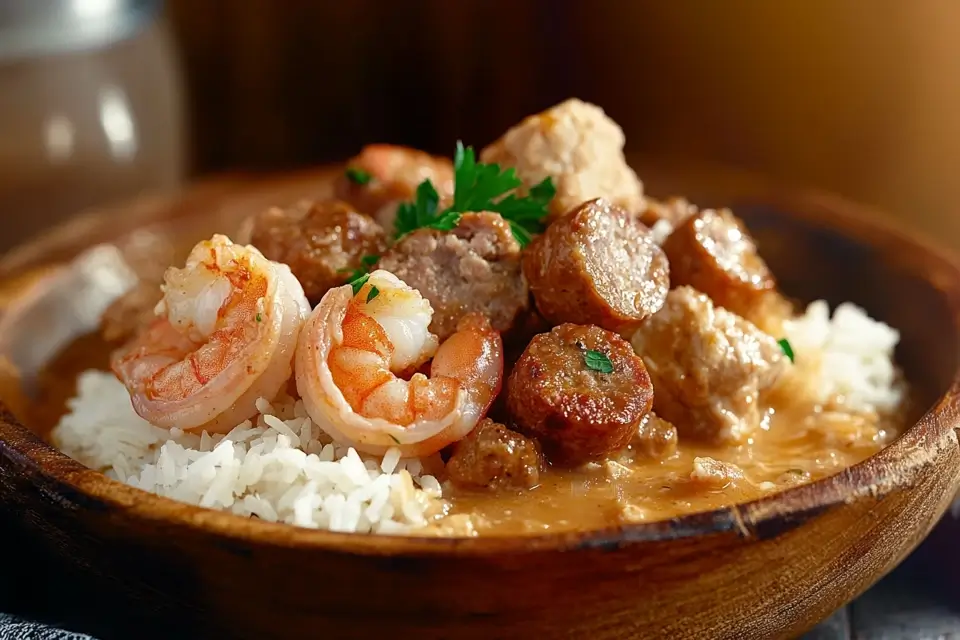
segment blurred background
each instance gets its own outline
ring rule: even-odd
[[[955,0],[725,0],[721,2],[643,0],[167,0],[0,0],[0,212],[7,220],[0,251],[79,209],[232,169],[281,170],[341,159],[371,141],[397,142],[449,154],[457,138],[480,147],[522,117],[573,95],[600,104],[626,130],[628,152],[672,162],[733,165],[797,184],[823,187],[874,205],[960,249],[959,183],[953,175],[960,161],[960,3]]]

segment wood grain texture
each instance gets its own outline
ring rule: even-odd
[[[329,161],[351,155],[363,143],[385,141],[408,143],[450,155],[456,139],[483,146],[525,116],[572,95],[600,104],[625,129],[628,150],[731,164],[832,189],[859,201],[866,201],[960,248],[960,183],[953,177],[960,158],[960,41],[956,38],[960,4],[949,0],[777,0],[730,0],[708,4],[643,0],[597,2],[566,0],[423,0],[389,1],[245,0],[168,0],[169,18],[180,45],[189,98],[195,170],[203,173],[240,167],[277,168]]]
[[[827,194],[786,190],[741,174],[685,168],[666,170],[662,164],[647,170],[654,193],[686,193],[702,204],[731,204],[755,231],[762,250],[788,292],[807,299],[853,300],[903,331],[899,358],[930,410],[900,438],[876,456],[833,477],[754,502],[664,522],[595,531],[524,538],[431,539],[336,534],[248,520],[163,499],[109,480],[52,450],[7,413],[0,417],[0,506],[13,514],[30,544],[47,555],[47,569],[69,571],[69,586],[50,584],[51,597],[80,598],[83,628],[102,638],[142,637],[144,621],[157,637],[291,638],[322,633],[345,638],[387,633],[413,637],[670,638],[775,638],[796,636],[869,587],[905,557],[929,532],[960,486],[960,454],[956,430],[960,424],[960,269],[936,249],[872,219],[872,213]],[[258,184],[211,187],[126,214],[122,219],[130,229],[144,222],[206,234],[213,223],[225,231],[253,207],[322,191],[330,174],[318,171]],[[92,218],[50,235],[41,248],[24,248],[2,272],[8,276],[44,265],[47,254],[60,261],[92,239],[129,242],[110,217]],[[31,328],[17,325],[16,306],[0,321],[0,332],[28,340]]]

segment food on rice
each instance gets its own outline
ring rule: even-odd
[[[572,100],[526,120],[484,151],[483,162],[460,144],[452,162],[406,148],[372,145],[348,165],[336,195],[381,222],[372,243],[356,237],[358,226],[324,217],[323,238],[307,237],[313,227],[279,209],[251,218],[247,230],[280,224],[284,233],[249,233],[250,247],[217,235],[196,245],[185,266],[170,266],[162,290],[132,283],[104,319],[102,349],[115,348],[112,374],[92,358],[88,370],[66,380],[77,389],[49,437],[64,453],[129,485],[187,503],[274,522],[341,532],[458,536],[497,535],[585,529],[658,520],[746,501],[833,474],[874,454],[899,434],[909,390],[893,360],[899,334],[854,305],[813,302],[800,314],[782,293],[744,225],[729,211],[702,210],[683,199],[654,202],[622,160],[622,131],[596,107]],[[413,250],[424,237],[439,247],[460,247],[442,260]],[[310,203],[310,212],[347,211],[360,218],[347,204],[333,200]]]

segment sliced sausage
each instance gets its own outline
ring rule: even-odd
[[[269,259],[289,265],[293,273],[301,283],[308,298],[314,304],[331,288],[344,284],[351,276],[352,271],[361,267],[364,256],[378,256],[386,247],[386,238],[382,227],[370,217],[357,211],[345,202],[330,200],[326,201],[302,201],[292,207],[284,209],[273,207],[254,216],[248,226],[250,243],[256,247]]]
[[[764,261],[758,254],[755,243],[739,219],[726,209],[718,210],[706,209],[690,217],[674,230],[662,245],[669,260],[672,287],[691,286],[710,296],[716,304],[741,316],[747,316],[775,287],[774,277]]]
[[[468,313],[475,312],[485,315],[497,331],[506,332],[522,319],[529,306],[529,292],[520,264],[521,249],[507,222],[496,213],[486,212],[465,213],[451,232],[422,228],[404,236],[379,260],[378,267],[389,271],[418,291],[431,303],[434,313],[430,328],[442,341],[455,331],[459,319]]]
[[[543,112],[526,118],[481,152],[481,161],[515,169],[527,189],[551,177],[557,192],[550,205],[551,220],[587,200],[603,197],[631,212],[640,211],[643,201],[642,184],[626,162],[623,152],[624,136],[622,129],[597,106],[573,98]]]
[[[446,465],[447,478],[457,487],[474,489],[503,489],[512,488],[529,489],[538,485],[541,465],[541,455],[534,441],[485,417],[470,434],[455,445],[454,451]]]
[[[109,305],[102,315],[100,325],[100,334],[105,342],[117,344],[124,343],[136,335],[156,318],[155,309],[162,297],[162,292],[159,284],[155,282],[142,281]]]
[[[667,257],[654,241],[648,229],[632,215],[602,199],[596,199],[582,204],[552,224],[525,249],[523,268],[541,316],[554,325],[566,322],[595,325],[620,333],[630,333],[661,307],[669,287],[669,269]]]
[[[681,437],[688,437],[715,444],[740,444],[758,427],[761,419],[758,398],[762,392],[771,387],[790,365],[777,341],[748,321],[713,304],[708,296],[689,287],[681,287],[670,292],[662,309],[648,320],[633,337],[633,346],[645,362],[655,389],[655,412],[675,424]]]
[[[336,183],[335,192],[337,197],[353,205],[358,210],[374,217],[391,235],[397,206],[401,202],[413,200],[418,186],[425,180],[429,179],[443,201],[453,197],[454,179],[452,162],[447,158],[433,156],[425,152],[407,147],[383,144],[375,144],[364,147],[358,155],[348,161],[345,170]]]
[[[560,465],[578,465],[621,450],[637,435],[640,423],[650,410],[653,399],[653,389],[644,364],[625,340],[613,333],[594,326],[563,324],[533,339],[514,367],[507,384],[507,408],[519,431],[539,441],[548,459]]]

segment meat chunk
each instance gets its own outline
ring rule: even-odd
[[[596,199],[582,204],[552,224],[528,246],[524,253],[523,268],[539,312],[552,325],[563,323],[594,324],[617,333],[630,333],[662,306],[669,287],[669,269],[667,257],[655,243],[648,229],[632,215],[602,199]]]
[[[681,436],[716,444],[742,443],[760,423],[758,396],[772,386],[790,364],[776,340],[746,320],[722,308],[717,308],[707,296],[689,287],[681,287],[670,292],[662,309],[648,320],[633,337],[633,346],[646,363],[655,391],[655,412],[675,424]]]
[[[693,469],[690,476],[691,481],[708,489],[718,490],[745,480],[744,472],[737,465],[720,461],[710,457],[695,457],[693,464]]]
[[[289,265],[293,273],[301,283],[309,300],[314,304],[331,288],[344,284],[350,277],[350,272],[360,267],[364,256],[380,254],[386,247],[385,232],[372,218],[355,210],[346,203],[334,200],[314,202],[304,200],[287,209],[274,207],[255,215],[249,225],[249,241],[269,259]]]
[[[676,453],[678,441],[677,429],[674,425],[651,412],[647,414],[641,422],[636,433],[630,443],[631,448],[635,453],[636,457],[657,460],[668,458]]]
[[[708,295],[718,305],[741,316],[748,316],[775,286],[774,276],[758,253],[755,243],[740,221],[728,210],[706,209],[688,218],[673,231],[663,244],[663,249],[669,259],[672,287],[691,286]]]
[[[484,212],[463,214],[458,225],[450,232],[425,228],[419,229],[403,237],[379,261],[378,268],[390,271],[429,300],[434,310],[430,330],[443,340],[455,331],[459,319],[468,313],[477,312],[487,316],[495,330],[507,332],[529,307],[529,292],[520,264],[520,246],[512,234],[508,223],[496,213]]]
[[[541,457],[535,442],[488,418],[484,418],[468,436],[457,443],[446,467],[447,476],[454,485],[464,488],[481,489],[532,488],[539,484]]]
[[[375,144],[364,147],[358,155],[348,161],[345,171],[336,184],[335,191],[337,197],[353,205],[358,210],[374,217],[382,227],[392,234],[397,205],[401,202],[413,200],[418,185],[429,178],[443,201],[453,197],[454,175],[452,163],[448,158],[433,156],[425,152],[407,147],[383,144]]]
[[[640,221],[652,229],[657,223],[664,222],[672,229],[680,225],[684,220],[697,213],[697,207],[682,197],[671,197],[662,201],[646,196],[644,206],[639,215]]]
[[[117,344],[124,343],[136,335],[156,318],[155,309],[162,297],[161,287],[155,282],[140,281],[136,286],[110,304],[101,317],[100,328],[100,334],[105,342]]]
[[[507,382],[507,407],[519,431],[539,440],[548,459],[560,465],[578,465],[621,450],[636,436],[641,422],[650,410],[653,399],[653,389],[643,361],[635,355],[629,343],[613,333],[594,326],[563,324],[533,339],[516,364]]]
[[[514,168],[526,187],[530,188],[548,177],[552,178],[557,191],[550,205],[551,219],[590,199],[603,197],[631,212],[640,211],[643,202],[642,185],[634,172],[627,164],[623,153],[624,135],[620,127],[597,106],[573,98],[543,112],[526,118],[481,152],[481,161]]]

